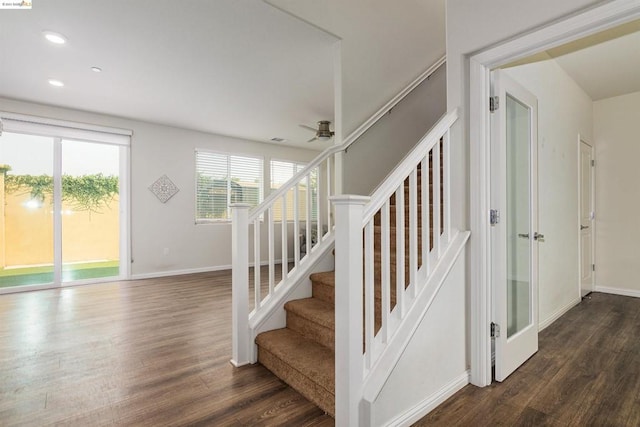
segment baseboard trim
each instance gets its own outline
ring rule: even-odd
[[[562,307],[554,313],[546,320],[539,323],[539,332],[543,330],[549,326],[570,310],[581,302],[581,298],[578,298],[573,300],[569,303],[563,307]]]
[[[600,286],[596,286],[594,290],[595,292],[599,292],[618,295],[625,296],[640,298],[640,291],[636,290],[625,289],[608,287]]]
[[[218,266],[212,266],[196,268],[176,270],[171,270],[148,273],[133,274],[130,276],[130,280],[138,280],[173,276],[190,274],[211,272],[227,270],[232,270],[232,265],[220,265]],[[260,266],[265,266],[269,264],[269,261],[262,261]],[[281,260],[274,260],[275,265],[281,263]],[[288,261],[293,263],[293,258]]]
[[[407,426],[412,424],[419,420],[464,387],[470,382],[470,371],[468,370],[463,373],[447,384],[430,396],[423,400],[413,407],[389,422],[385,426]]]

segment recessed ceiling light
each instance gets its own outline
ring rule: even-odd
[[[91,66],[91,70],[94,72],[98,73],[102,72],[102,69],[98,67],[94,67],[96,66],[92,67]]]
[[[48,31],[43,31],[44,37],[49,41],[52,43],[61,45],[66,43],[67,39],[62,34],[46,30]]]
[[[57,87],[63,87],[64,85],[64,83],[62,81],[54,79],[49,79],[48,81],[50,85]]]

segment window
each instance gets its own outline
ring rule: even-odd
[[[271,191],[277,190],[298,172],[304,168],[305,164],[298,163],[287,161],[272,160],[270,164],[271,166]],[[298,187],[298,213],[301,220],[305,218],[306,214],[307,180],[302,180]],[[313,169],[310,175],[311,183],[312,209],[311,211],[312,219],[316,219],[316,195],[317,169]],[[286,194],[286,219],[292,222],[294,214],[293,210],[294,202],[294,190],[290,189]],[[282,221],[282,203],[277,201],[274,205],[274,220],[278,221]]]
[[[230,219],[230,212],[229,205],[235,203],[247,203],[253,207],[258,205],[262,201],[263,177],[263,162],[262,158],[230,155],[205,151],[196,151],[196,222],[205,222]]]

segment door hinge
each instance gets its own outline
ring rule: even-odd
[[[499,325],[493,322],[492,322],[490,326],[491,336],[491,338],[495,338],[500,337],[500,329]]]
[[[494,112],[498,110],[499,108],[499,97],[497,96],[491,96],[489,100],[489,102],[490,112]]]
[[[592,271],[595,271],[595,264],[592,264]]]
[[[495,225],[499,223],[500,221],[500,215],[499,210],[493,209],[491,209],[490,212],[490,223],[491,225]]]
[[[595,165],[595,161],[593,158],[591,161],[591,166],[594,167]]]

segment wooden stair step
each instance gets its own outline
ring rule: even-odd
[[[334,351],[307,338],[288,328],[284,328],[259,334],[255,339],[258,346],[258,361],[277,376],[308,399],[332,416],[335,416],[335,358]]]
[[[293,300],[286,303],[284,307],[287,312],[287,316],[286,323],[287,327],[297,332],[307,338],[315,341],[333,350],[335,346],[335,309],[333,304],[316,298],[304,298],[306,299]]]

